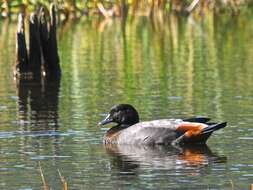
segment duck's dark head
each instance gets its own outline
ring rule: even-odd
[[[128,104],[120,104],[112,107],[109,113],[105,118],[105,119],[100,122],[99,125],[105,125],[109,123],[116,123],[119,125],[121,125],[130,126],[139,122],[139,117],[138,113],[134,107]]]

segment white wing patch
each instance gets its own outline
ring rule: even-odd
[[[174,129],[175,131],[179,124],[180,124],[184,121],[180,119],[160,119],[162,120],[157,120],[141,122],[136,124],[132,126],[131,125],[131,129],[133,127],[137,128],[142,127],[152,127],[165,128],[169,128],[173,130]]]

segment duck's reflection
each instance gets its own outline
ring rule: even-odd
[[[207,145],[191,146],[184,147],[162,146],[149,146],[127,145],[104,145],[107,153],[111,156],[112,160],[112,166],[117,168],[121,173],[128,174],[135,174],[135,169],[142,167],[147,167],[153,169],[157,169],[176,170],[176,172],[180,172],[180,170],[189,169],[194,169],[203,167],[208,165],[212,163],[222,163],[226,162],[226,156],[219,156],[213,153],[212,152]]]
[[[19,120],[20,124],[25,127],[27,123],[33,128],[29,130],[37,130],[54,129],[58,129],[58,104],[60,84],[60,80],[49,80],[29,81],[20,79],[17,83],[17,87],[18,105]]]

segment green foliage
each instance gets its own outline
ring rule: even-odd
[[[101,3],[106,9],[112,10],[116,7],[119,11],[124,6],[128,6],[131,14],[135,14],[139,11],[136,10],[141,10],[143,16],[143,12],[155,10],[155,11],[160,10],[164,12],[176,11],[182,13],[187,12],[187,8],[194,4],[195,0],[170,0],[172,1],[164,0],[151,0],[147,1],[141,0],[109,0],[105,1],[101,0],[4,0],[0,2],[0,7],[2,16],[6,16],[10,15],[19,11],[20,7],[24,7],[30,11],[33,11],[38,5],[42,5],[48,7],[50,3],[54,2],[65,14],[79,12],[83,13],[84,10],[90,13],[93,13],[98,11],[97,3]],[[238,1],[230,0],[211,0],[209,1],[199,0],[192,10],[189,11],[191,12],[196,9],[202,9],[204,10],[207,6],[209,9],[226,10],[231,10],[236,12],[240,9],[250,8],[253,4],[251,0],[236,0]]]

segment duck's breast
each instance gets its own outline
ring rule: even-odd
[[[182,121],[183,120],[175,119],[161,119],[163,120],[158,120],[143,122],[138,123],[125,129],[121,131],[118,137],[118,144],[146,144],[150,145],[155,144],[165,144],[165,145],[169,144],[174,140],[175,140],[177,136],[176,129],[178,126]]]

